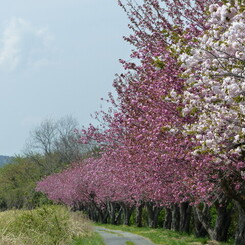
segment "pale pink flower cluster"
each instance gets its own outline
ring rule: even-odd
[[[223,158],[227,158],[231,156],[235,156],[239,157],[245,150],[245,57],[245,11],[243,11],[237,2],[233,6],[229,3],[220,6],[215,3],[209,6],[210,17],[207,25],[208,29],[196,40],[195,45],[188,54],[185,51],[179,58],[185,71],[186,81],[187,88],[182,97],[184,106],[183,115],[190,115],[195,118],[195,122],[190,124],[185,125],[185,130],[190,133],[195,134],[197,141],[201,144],[200,148],[195,150],[193,154],[198,154],[198,152],[211,152],[218,155]]]

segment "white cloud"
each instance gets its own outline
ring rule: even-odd
[[[41,28],[34,26],[29,22],[21,18],[13,18],[6,23],[2,34],[0,34],[0,70],[5,71],[12,72],[24,68],[37,68],[41,66],[46,65],[49,63],[50,56],[53,40],[54,39],[51,33],[45,28]]]

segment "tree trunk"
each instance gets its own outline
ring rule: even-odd
[[[228,237],[228,231],[231,223],[231,219],[232,207],[228,209],[228,203],[230,202],[226,202],[223,206],[220,206],[218,203],[216,206],[217,213],[217,217],[214,229],[215,240],[219,241],[223,241],[223,242],[227,241]]]
[[[235,202],[235,204],[238,210],[238,214],[239,216],[238,221],[237,230],[235,238],[235,245],[245,245],[245,207],[240,204],[241,203]]]
[[[179,231],[180,225],[180,209],[178,205],[179,204],[174,204],[172,210],[172,217],[171,230],[178,231]]]
[[[144,203],[137,205],[136,208],[136,226],[138,227],[142,227],[142,213],[144,205]]]
[[[103,224],[107,224],[108,222],[108,218],[109,214],[107,210],[105,209],[106,210],[102,210],[101,213],[101,223]]]
[[[153,205],[155,204],[147,202],[149,203],[146,203],[146,205],[148,213],[148,223],[149,227],[153,228],[157,228],[158,222],[158,217],[160,212],[162,208],[160,207],[155,206]]]
[[[109,215],[108,210],[105,208],[98,208],[99,218],[99,222],[104,223],[102,224],[107,224],[107,219]]]
[[[189,233],[190,231],[190,223],[191,219],[192,207],[188,204],[190,203],[184,202],[186,203],[181,203],[180,206],[180,226],[179,230],[182,232]]]
[[[194,232],[196,237],[206,237],[208,234],[206,230],[203,226],[201,222],[199,220],[196,209],[194,206],[193,210],[194,226]]]
[[[110,223],[116,225],[116,204],[111,202],[108,202],[107,204],[107,208],[109,213],[110,219]]]
[[[132,214],[132,210],[133,212],[134,207],[130,207],[130,206],[124,203],[122,203],[121,206],[123,210],[123,219],[124,217],[123,223],[124,225],[128,225],[129,227],[130,223],[130,218]]]
[[[169,230],[171,229],[172,219],[172,212],[171,208],[165,207],[165,218],[163,226],[164,229],[169,229]]]
[[[211,221],[210,216],[210,209],[208,205],[206,204],[204,204],[203,208],[197,207],[195,209],[198,219],[209,235],[209,237],[213,240],[215,240],[214,230],[211,228],[210,221]]]
[[[244,183],[242,189],[238,191],[235,191],[233,187],[234,187],[232,180],[230,180],[226,178],[222,178],[221,186],[224,191],[228,197],[230,197],[234,202],[237,208],[239,217],[238,216],[238,221],[237,230],[235,238],[235,244],[238,245],[245,245],[245,207],[244,188]],[[245,156],[244,152],[243,152],[241,160],[243,159],[243,161]]]
[[[92,214],[90,214],[92,218],[91,219],[96,222],[100,222],[101,220],[101,211],[100,207],[98,207],[94,201],[91,202],[91,206],[90,213]]]
[[[120,224],[121,222],[122,207],[118,205],[116,205],[116,213],[115,217],[116,215],[115,220],[115,224]]]
[[[228,209],[229,200],[223,199],[222,201],[218,202],[216,202],[215,207],[217,211],[217,217],[214,228],[211,227],[210,216],[209,212],[210,208],[205,204],[203,210],[199,208],[196,209],[198,217],[199,220],[207,231],[209,235],[212,240],[223,241],[227,241],[228,230],[231,222],[231,216],[232,208]]]

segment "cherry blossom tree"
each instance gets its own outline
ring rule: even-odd
[[[245,17],[244,6],[238,1],[231,1],[223,5],[213,4],[209,5],[209,19],[206,24],[207,30],[193,41],[192,47],[184,50],[180,41],[176,46],[182,53],[179,58],[184,70],[183,77],[186,77],[186,89],[183,94],[179,95],[174,91],[169,95],[173,100],[182,102],[184,106],[182,112],[185,117],[187,115],[193,118],[193,122],[185,124],[183,132],[186,134],[193,135],[193,141],[198,142],[198,144],[193,151],[193,155],[203,154],[213,156],[213,159],[207,165],[214,174],[213,178],[219,184],[220,188],[227,196],[235,201],[239,211],[240,221],[236,244],[244,244],[245,239],[244,235],[244,212],[245,208],[244,191],[245,170],[244,151],[244,145],[245,127],[244,118],[245,106],[244,93],[245,85],[244,81],[245,53],[244,39],[245,28],[244,15]]]
[[[244,44],[243,30],[244,12],[240,4],[222,4],[222,1],[197,1],[144,0],[142,5],[130,1],[118,1],[127,14],[131,22],[129,26],[133,33],[124,39],[134,46],[130,61],[121,61],[126,71],[115,79],[114,86],[118,95],[115,100],[111,95],[109,99],[113,107],[107,112],[102,112],[102,129],[92,126],[82,132],[81,143],[94,141],[100,144],[100,158],[91,158],[85,164],[81,163],[72,169],[64,171],[64,176],[73,173],[78,177],[65,177],[69,185],[63,184],[66,189],[72,188],[70,197],[63,197],[61,191],[59,195],[50,197],[68,204],[72,200],[83,203],[92,202],[98,207],[106,207],[110,212],[112,221],[115,214],[114,210],[118,204],[126,209],[143,202],[148,205],[149,215],[155,206],[173,206],[177,211],[178,205],[191,204],[196,206],[197,215],[212,238],[221,240],[226,238],[227,228],[222,237],[217,237],[225,223],[220,222],[221,218],[229,215],[227,209],[229,198],[237,201],[239,208],[243,211],[243,195],[244,141],[244,102],[243,98]],[[205,207],[205,213],[212,204],[216,207],[219,219],[216,223],[215,229],[212,230],[204,220],[200,207]],[[49,194],[48,182],[53,180],[48,178],[40,183],[40,190]],[[242,236],[238,234],[237,244],[242,244]],[[62,173],[57,175],[61,184]],[[176,230],[178,222],[172,222]],[[223,214],[220,207],[224,207]],[[242,227],[239,232],[243,233]]]

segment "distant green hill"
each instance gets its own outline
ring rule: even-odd
[[[10,162],[12,158],[12,157],[0,155],[0,167],[6,164],[10,163]]]

